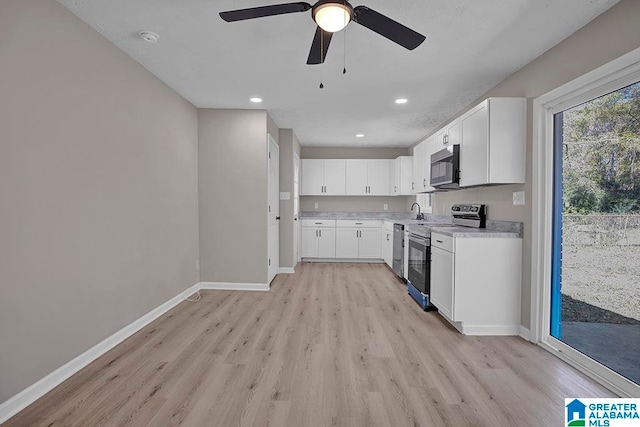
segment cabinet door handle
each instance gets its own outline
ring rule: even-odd
[[[397,192],[397,186],[394,186],[394,193]]]
[[[315,230],[315,234],[317,238],[318,236],[318,230]]]
[[[322,225],[324,223],[320,222],[317,222],[314,224],[318,225]]]
[[[423,178],[423,187],[426,187],[426,178]]]
[[[386,239],[388,242],[389,240],[389,235],[387,232]]]
[[[412,182],[412,190],[415,189],[415,184],[416,183]]]
[[[440,243],[444,243],[443,242],[442,240],[436,240],[436,242]]]
[[[354,223],[357,225],[363,225],[363,223],[359,222]]]
[[[322,237],[321,230],[319,230],[319,237],[321,238]]]

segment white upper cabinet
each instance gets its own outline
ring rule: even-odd
[[[339,159],[302,159],[302,178],[301,195],[345,195],[345,160]]]
[[[368,195],[368,160],[357,160],[351,159],[346,161],[346,195]]]
[[[389,169],[391,160],[385,159],[381,159],[379,160],[367,160],[368,164],[368,174],[369,195],[389,195]]]
[[[324,173],[323,175],[324,160],[310,159],[302,159],[302,172],[301,195],[324,195]]]
[[[350,159],[346,161],[346,195],[389,195],[390,160],[386,159],[375,160],[365,159]]]
[[[439,144],[434,134],[425,141],[424,160],[425,167],[423,183],[423,188],[422,192],[434,192],[436,189],[430,185],[431,172],[431,155],[435,152],[440,150],[441,144]]]
[[[489,98],[460,117],[460,186],[465,187],[492,184],[512,184],[525,182],[526,112],[526,100],[522,98]]]
[[[412,189],[413,177],[413,156],[401,156],[390,162],[390,194],[395,196],[402,195],[410,195],[414,194]]]
[[[415,194],[423,192],[426,176],[427,165],[426,164],[426,158],[427,140],[424,140],[414,147],[413,152],[413,168],[412,173],[413,177],[412,184],[412,193]]]
[[[416,194],[428,192],[432,192],[435,190],[430,184],[430,159],[431,155],[434,151],[434,144],[436,140],[435,134],[423,141],[414,148],[413,157],[413,173],[412,194]]]
[[[345,160],[339,159],[328,159],[324,161],[324,177],[325,195],[344,195],[346,190],[345,181]]]
[[[455,144],[460,144],[460,139],[459,118],[457,118],[451,122],[435,133],[435,138],[436,140],[435,145],[436,151],[441,150]]]

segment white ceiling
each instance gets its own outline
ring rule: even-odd
[[[308,66],[306,61],[315,30],[310,11],[226,24],[217,14],[222,11],[287,2],[276,0],[58,0],[65,6],[196,106],[202,108],[267,109],[280,128],[293,128],[303,146],[408,147],[434,130],[479,96],[615,4],[617,0],[352,0],[353,6],[365,5],[425,35],[427,40],[414,51],[409,51],[353,22],[346,28],[346,75],[342,74],[344,51],[344,32],[334,34],[325,65]],[[138,39],[137,31],[146,28],[161,35],[157,44],[150,44]],[[265,101],[258,106],[249,102],[251,96],[261,96]],[[394,99],[408,97],[407,105],[395,105]],[[365,138],[355,138],[356,133],[365,133]],[[318,88],[321,78],[325,87]]]

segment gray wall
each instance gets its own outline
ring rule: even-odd
[[[640,47],[640,0],[623,0],[565,40],[483,95],[476,101],[460,112],[464,112],[483,99],[493,96],[521,96],[530,98],[528,107],[527,158],[526,184],[471,189],[445,193],[435,194],[434,213],[447,213],[452,204],[460,202],[486,202],[489,206],[489,218],[494,219],[521,221],[525,224],[523,256],[522,322],[525,327],[530,327],[531,250],[532,202],[532,99],[548,92],[622,55]],[[525,190],[526,200],[524,206],[512,206],[512,192]]]
[[[294,228],[296,224],[294,220],[294,202],[293,198],[294,186],[294,178],[293,155],[294,151],[300,157],[301,148],[297,137],[292,129],[280,129],[279,134],[280,162],[279,166],[280,170],[280,192],[289,192],[291,197],[289,200],[280,200],[280,214],[281,218],[280,225],[280,267],[291,268],[295,266],[297,262],[295,258],[294,245]]]
[[[201,281],[206,282],[239,283],[267,283],[267,134],[269,117],[264,110],[227,110],[199,109],[198,114],[199,144],[199,164],[200,260]],[[278,141],[278,130],[272,128],[269,133]]]
[[[300,200],[300,211],[347,212],[384,212],[384,204],[388,205],[388,212],[406,212],[408,208],[415,200],[415,196],[302,196]],[[309,159],[394,159],[400,156],[409,155],[409,150],[405,148],[354,148],[332,147],[310,147],[302,146],[302,158]],[[317,202],[319,208],[314,208]]]
[[[197,109],[53,0],[1,0],[0,11],[0,402],[4,401],[200,280],[195,266],[198,255],[197,179]]]

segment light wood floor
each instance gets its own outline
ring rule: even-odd
[[[199,302],[184,302],[121,344],[7,422],[7,426],[185,425],[202,426],[272,425],[277,426],[470,426],[563,425],[565,397],[601,397],[613,395],[543,349],[516,337],[466,337],[457,332],[433,312],[424,313],[406,294],[406,290],[384,264],[302,264],[297,266],[295,275],[279,275],[268,292],[206,291]]]

